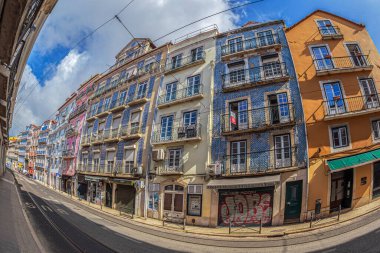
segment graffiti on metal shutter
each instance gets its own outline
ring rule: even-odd
[[[234,191],[221,191],[219,201],[219,221],[220,225],[228,225],[231,218],[231,225],[259,225],[262,218],[262,225],[270,225],[272,218],[272,200],[273,194],[271,190],[265,191]]]

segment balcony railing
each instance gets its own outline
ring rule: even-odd
[[[115,101],[111,101],[109,110],[112,111],[116,111],[118,109],[124,109],[125,107],[126,98],[125,97],[121,97],[119,98]]]
[[[371,63],[368,55],[363,55],[359,54],[356,56],[334,57],[332,57],[329,55],[324,56],[324,58],[314,59],[314,64],[318,75],[324,75],[332,73],[341,73],[355,71],[370,70],[373,66]]]
[[[38,138],[38,143],[46,143],[47,142],[47,138],[40,138],[39,140]]]
[[[176,70],[181,69],[187,66],[191,66],[191,65],[199,63],[204,62],[205,58],[205,53],[203,50],[203,52],[199,54],[190,55],[181,58],[176,61],[171,60],[173,59],[168,59],[166,64],[165,67],[165,71],[166,73],[171,72]]]
[[[222,45],[221,48],[222,56],[225,56],[241,52],[254,50],[267,47],[280,45],[280,42],[276,33],[272,35],[268,35],[255,37],[244,40],[238,42],[232,43],[226,45]]]
[[[257,132],[285,126],[294,124],[294,111],[293,104],[289,103],[285,103],[283,104],[275,105],[267,107],[257,108],[249,110],[237,112],[231,112],[227,114],[222,115],[221,122],[222,133],[227,134],[232,134],[238,132]]]
[[[200,140],[201,138],[201,124],[199,123],[193,125],[189,125],[185,126],[184,125],[177,122],[174,122],[173,126],[171,127],[167,127],[166,129],[162,129],[162,125],[157,125],[157,130],[153,132],[152,143],[154,144],[174,142],[178,142],[194,140]]]
[[[335,26],[325,26],[321,27],[318,27],[320,33],[323,39],[336,39],[343,38],[343,36],[341,32],[339,27]]]
[[[361,114],[361,112],[365,113],[373,111],[377,111],[380,110],[380,94],[375,93],[375,94],[366,95],[346,98],[336,97],[332,100],[324,101],[325,115],[334,117],[335,116],[342,116],[346,115],[348,116],[352,116],[352,114]]]
[[[160,175],[166,175],[179,174],[183,174],[183,159],[176,160],[166,159],[164,162],[163,166],[160,166],[158,171]]]
[[[62,156],[66,158],[73,157],[74,155],[74,153],[72,149],[68,149],[70,150],[63,150],[62,152]]]
[[[123,174],[134,174],[135,170],[134,165],[134,161],[125,161],[123,165],[123,168],[121,172]]]
[[[238,154],[230,155],[225,156],[222,162],[222,170],[221,172],[222,176],[237,176],[252,175],[268,173],[273,172],[277,169],[282,169],[299,166],[294,158],[297,153],[297,147],[288,147],[286,148],[278,148],[273,150],[259,151],[255,152]]]
[[[147,97],[146,96],[147,90],[146,90],[143,92],[139,93],[138,91],[138,87],[136,87],[136,89],[135,93],[133,97],[127,99],[127,103],[130,105],[134,105],[146,102],[147,101]]]
[[[203,94],[203,84],[200,84],[196,85],[177,90],[174,92],[167,92],[167,91],[163,94],[159,96],[158,101],[158,105],[170,104],[174,103],[178,101],[184,101]]]
[[[276,82],[283,81],[289,79],[289,76],[285,62],[273,62],[271,63],[267,63],[262,66],[246,69],[242,69],[233,71],[228,74],[222,75],[223,89],[225,91],[257,86],[259,85]]]
[[[120,138],[126,139],[138,137],[141,133],[141,126],[140,124],[138,125],[134,125],[130,126],[126,125],[122,125],[120,128],[119,135]]]
[[[105,129],[103,135],[103,139],[104,141],[108,141],[113,140],[118,138],[119,134],[119,128],[115,128],[117,129]]]
[[[141,77],[147,74],[152,74],[156,73],[160,71],[160,64],[156,62],[154,62],[152,66],[150,68],[146,69],[144,65],[142,68],[137,70],[136,78],[137,77]]]
[[[76,108],[73,112],[71,112],[69,116],[69,120],[86,111],[87,109],[87,104],[82,104],[81,106]]]

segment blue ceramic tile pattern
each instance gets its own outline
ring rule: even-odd
[[[286,90],[289,94],[290,101],[293,105],[296,124],[293,129],[295,134],[294,138],[295,142],[291,144],[296,147],[296,161],[298,165],[306,165],[307,159],[305,127],[303,117],[303,111],[298,83],[288,45],[283,29],[283,24],[276,24],[263,27],[252,27],[250,31],[245,31],[235,34],[228,34],[216,40],[216,60],[214,76],[214,90],[215,94],[213,104],[214,108],[213,121],[211,154],[213,162],[222,161],[226,155],[228,143],[226,138],[221,133],[221,115],[225,114],[227,101],[237,99],[248,96],[253,109],[265,107],[265,93]],[[222,87],[222,75],[226,73],[227,63],[221,60],[221,46],[226,44],[228,39],[239,37],[245,39],[254,37],[258,31],[265,31],[270,29],[278,36],[278,40],[281,44],[281,48],[279,54],[281,59],[285,64],[291,80],[286,82],[269,84],[241,90],[228,92],[223,92]],[[269,143],[273,132],[267,131],[265,132],[249,134],[242,136],[242,139],[248,139],[248,143],[251,152],[250,157],[250,167],[251,171],[261,171],[268,168],[270,160],[270,152],[261,152],[273,149]],[[249,68],[259,66],[261,61],[259,54],[252,54],[247,57]],[[250,111],[254,124],[261,121],[254,119],[259,119],[263,120],[265,116],[265,110],[255,110]],[[251,76],[260,76],[260,73],[253,70],[248,74]]]

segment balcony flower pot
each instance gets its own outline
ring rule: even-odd
[[[324,58],[327,59],[331,59],[332,58],[331,55],[325,55]]]
[[[331,27],[333,25],[329,24],[326,24],[326,27]]]
[[[340,100],[342,98],[339,96],[334,96],[333,99],[335,101]]]

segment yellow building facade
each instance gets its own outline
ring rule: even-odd
[[[351,209],[368,203],[380,194],[380,102],[379,98],[380,82],[380,58],[377,50],[365,26],[324,11],[317,10],[286,30],[286,34],[294,62],[299,82],[307,131],[309,164],[308,183],[308,199],[307,203],[308,215],[312,213],[321,216],[343,209]]]

